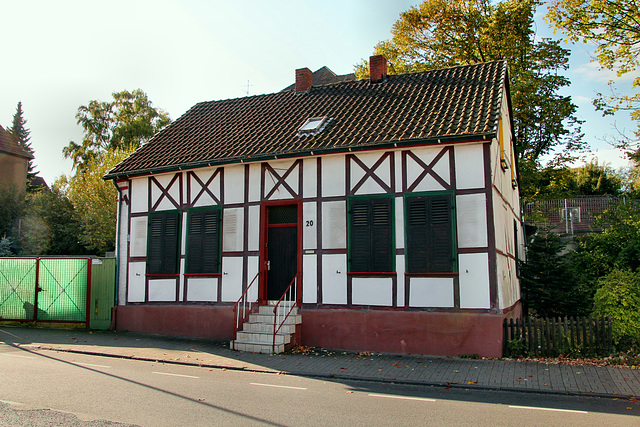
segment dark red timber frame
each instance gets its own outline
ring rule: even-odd
[[[297,280],[296,298],[299,306],[302,302],[302,247],[303,243],[302,238],[302,199],[296,199],[292,200],[261,201],[260,222],[260,259],[259,263],[261,273],[259,283],[259,304],[267,304],[267,293],[268,273],[267,269],[268,253],[268,228],[275,227],[291,226],[291,224],[268,225],[268,211],[270,207],[290,205],[297,205],[297,240],[296,263],[298,282]]]

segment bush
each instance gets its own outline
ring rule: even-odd
[[[607,275],[599,279],[599,288],[596,292],[594,300],[594,314],[601,316],[611,315],[612,323],[612,330],[614,343],[626,346],[631,345],[640,341],[640,274],[625,270],[614,269]]]

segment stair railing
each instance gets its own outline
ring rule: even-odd
[[[258,272],[233,307],[234,317],[233,342],[235,342],[240,325],[246,321],[250,314],[254,312],[254,308],[258,303],[258,296],[256,292],[255,300],[249,301],[249,292],[253,284],[258,282],[258,277],[260,276],[260,272]]]
[[[299,277],[299,273],[294,276],[294,277],[281,297],[274,307],[273,311],[274,313],[274,326],[273,331],[272,352],[275,352],[275,343],[277,334],[280,330],[293,310],[297,305],[297,285]]]

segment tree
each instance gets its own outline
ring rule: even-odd
[[[560,30],[568,35],[569,40],[574,41],[593,42],[596,46],[596,57],[601,67],[607,69],[616,71],[618,76],[634,71],[640,64],[640,7],[637,0],[552,0],[546,17],[554,26],[556,30]],[[621,109],[630,110],[632,118],[638,122],[636,137],[640,138],[640,93],[630,94],[618,94],[612,84],[612,96],[601,96],[593,102],[597,108],[604,110],[605,114],[610,114]],[[640,89],[640,77],[636,77],[632,85],[634,89]]]
[[[375,48],[375,53],[384,55],[388,60],[390,73],[402,73],[497,60],[508,60],[509,68],[517,153],[521,162],[538,163],[541,156],[554,152],[558,153],[556,162],[561,163],[573,156],[575,151],[586,147],[580,132],[580,122],[575,115],[577,108],[571,101],[570,97],[558,95],[559,89],[569,85],[570,81],[559,73],[568,68],[569,51],[561,47],[559,42],[548,39],[536,40],[533,30],[533,15],[538,2],[534,0],[507,0],[496,3],[486,0],[427,0],[403,13],[392,29],[392,39],[380,42]],[[368,64],[364,62],[355,66],[358,77],[364,77],[368,72]],[[532,166],[527,169],[534,173],[536,168]],[[527,176],[521,174],[521,179],[526,180]]]
[[[80,242],[81,227],[73,206],[71,202],[55,184],[50,190],[46,188],[29,195],[19,234],[14,226],[13,236],[17,238],[16,245],[21,255],[84,255],[89,253]]]
[[[117,213],[117,192],[112,182],[103,180],[102,177],[117,164],[131,154],[133,150],[108,149],[105,151],[97,153],[89,160],[81,171],[77,171],[73,177],[62,176],[56,183],[62,189],[73,205],[79,224],[80,243],[93,254],[100,255],[115,248],[115,240]]]
[[[584,315],[590,313],[593,295],[593,287],[583,285],[576,277],[572,262],[571,254],[565,252],[566,244],[561,241],[559,236],[552,233],[544,235],[535,235],[528,244],[528,260],[520,266],[520,281],[522,289],[523,300],[528,310],[532,313],[542,316]]]
[[[35,169],[36,167],[34,163],[34,151],[30,142],[30,130],[25,127],[26,121],[23,116],[22,103],[18,101],[16,112],[13,117],[12,125],[10,129],[11,133],[17,138],[18,142],[23,149],[33,157],[28,162],[27,181],[27,191],[31,192],[35,189],[31,185],[31,181],[38,173]]]
[[[107,102],[102,102],[95,100],[90,101],[88,105],[79,107],[76,115],[77,123],[83,127],[84,135],[80,144],[72,141],[63,150],[64,157],[73,159],[74,170],[81,172],[88,166],[91,161],[99,158],[100,154],[107,150],[127,150],[136,149],[145,143],[157,132],[170,123],[170,117],[166,112],[153,106],[146,93],[139,89],[132,91],[113,92],[113,101]]]
[[[600,316],[611,316],[612,322],[612,333],[615,344],[631,345],[640,342],[640,274],[625,270],[616,269],[599,280],[600,288],[595,292],[594,303],[594,314]]]
[[[25,197],[24,193],[13,186],[0,186],[0,237],[2,237],[10,235],[11,229],[15,222],[20,218],[24,211],[25,207]]]

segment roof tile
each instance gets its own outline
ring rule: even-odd
[[[307,92],[297,94],[291,91],[233,99],[198,103],[174,122],[158,133],[146,144],[114,168],[105,178],[198,166],[209,163],[217,164],[284,154],[302,154],[314,150],[341,150],[394,142],[399,143],[453,137],[470,137],[495,133],[503,85],[506,78],[506,63],[502,61],[492,62],[409,74],[388,76],[383,83],[371,83],[367,80],[349,81],[313,87]],[[323,131],[313,135],[298,136],[299,127],[309,118],[328,116],[333,120]]]

